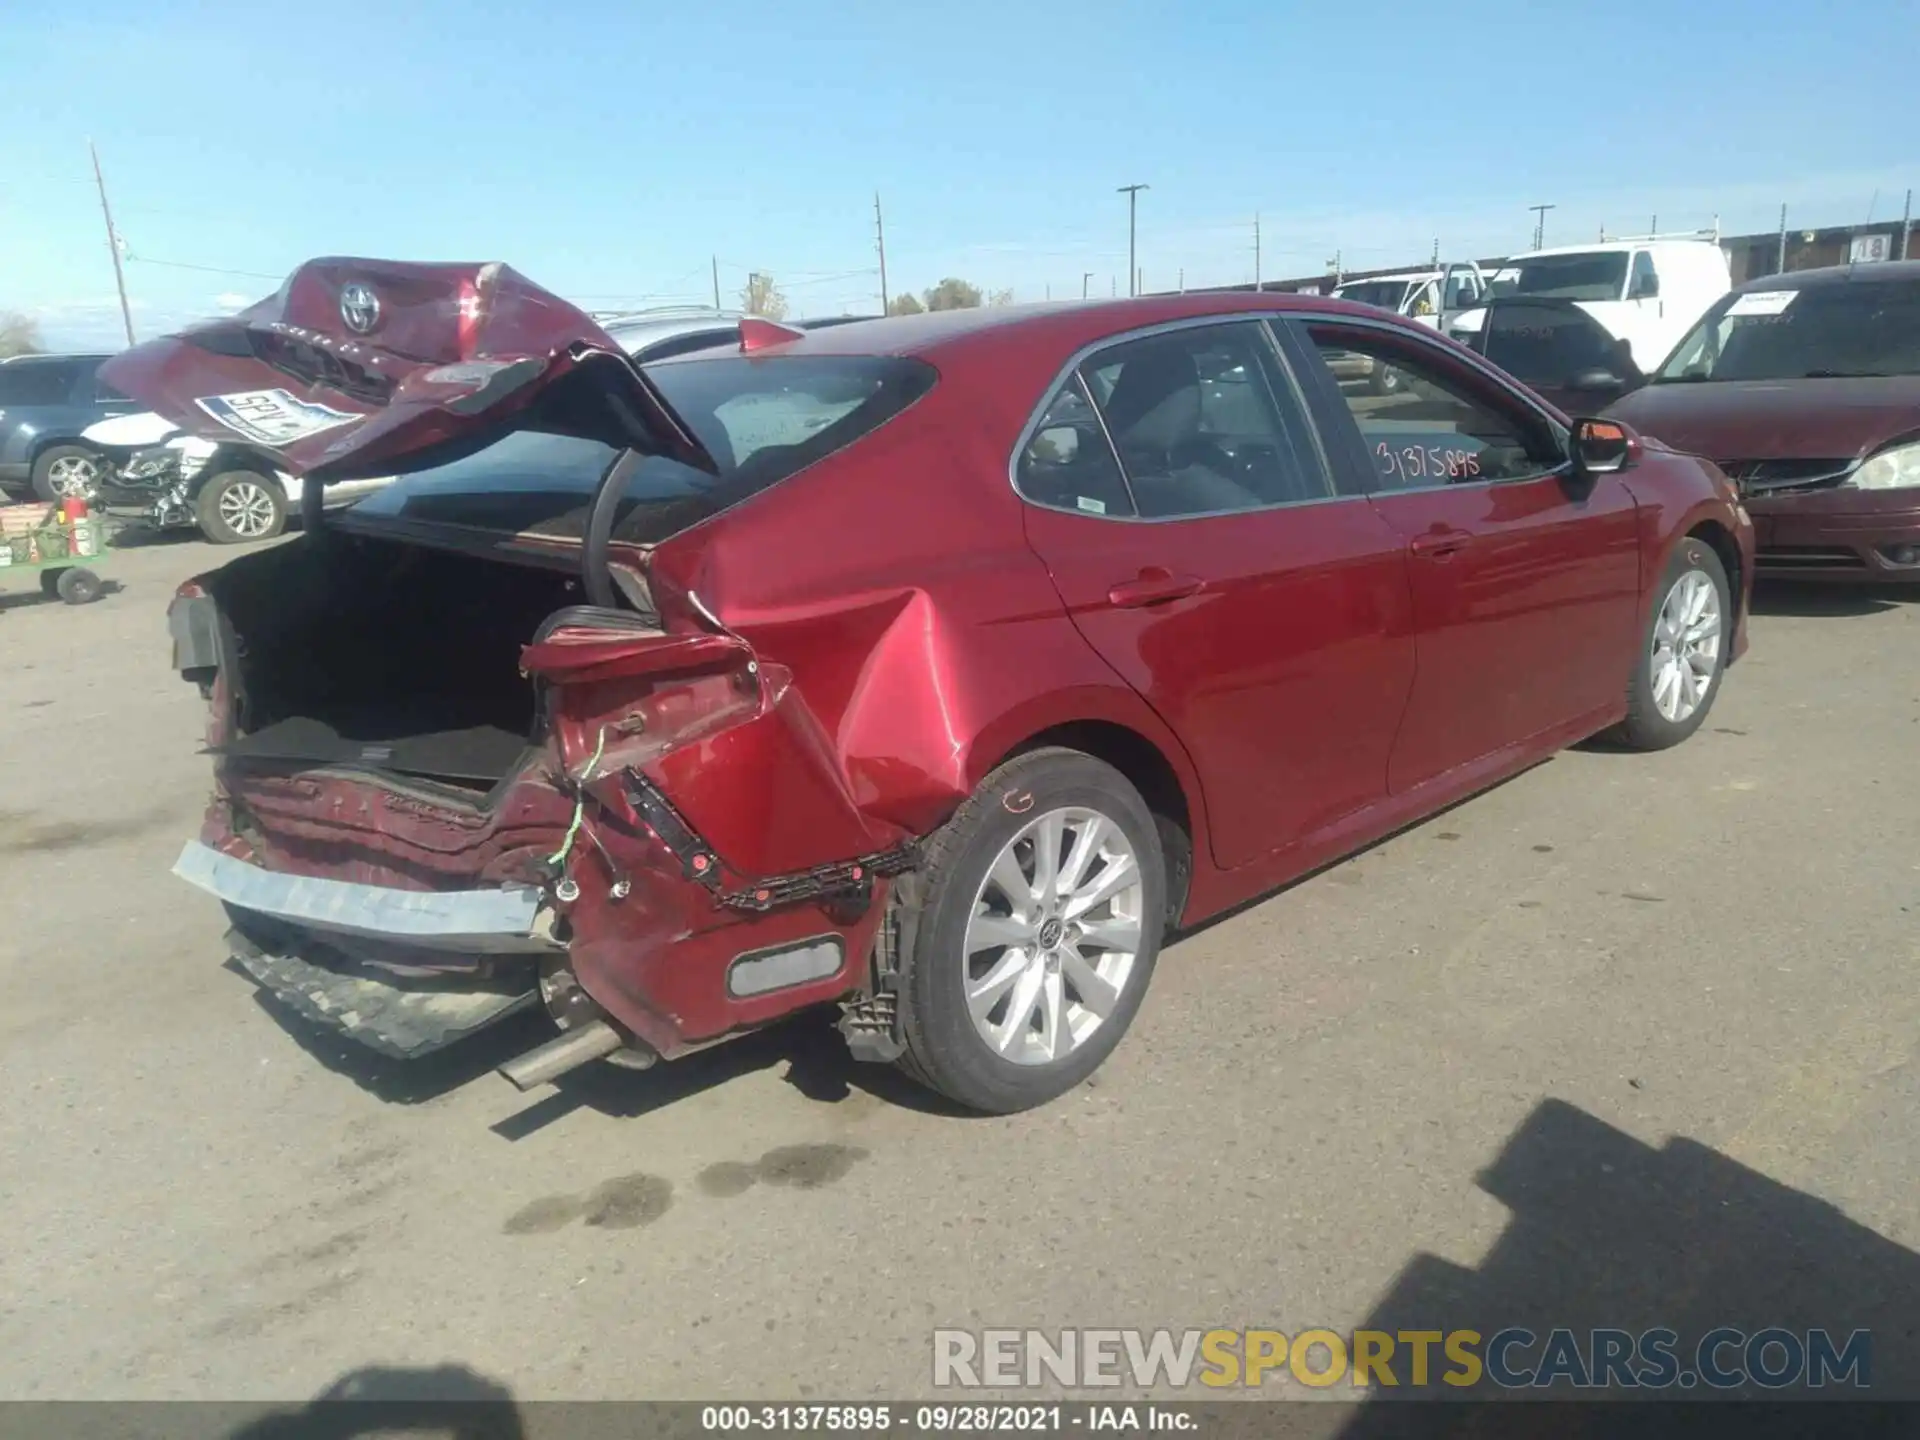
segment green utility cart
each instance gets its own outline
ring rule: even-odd
[[[72,605],[88,604],[100,597],[104,590],[96,568],[108,557],[105,518],[92,513],[76,518],[66,517],[61,506],[33,503],[0,506],[0,587],[10,574],[37,570],[42,591]]]

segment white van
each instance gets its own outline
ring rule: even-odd
[[[1717,241],[1703,238],[1667,239],[1655,237],[1540,250],[1508,259],[1491,277],[1488,299],[1521,294],[1574,301],[1617,338],[1629,342],[1636,365],[1650,374],[1713,303],[1732,288],[1728,258]],[[1476,334],[1484,319],[1485,309],[1474,309],[1453,320],[1446,331],[1458,340]]]

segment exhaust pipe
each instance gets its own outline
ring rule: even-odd
[[[524,1092],[549,1083],[566,1073],[624,1048],[628,1041],[605,1019],[596,1019],[571,1030],[499,1067],[499,1073]]]

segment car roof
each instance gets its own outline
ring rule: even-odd
[[[3,363],[29,365],[49,363],[59,363],[64,364],[87,363],[100,364],[110,357],[104,353],[43,353],[25,354],[7,358]]]
[[[985,344],[1028,342],[1052,351],[1072,351],[1142,328],[1189,319],[1271,313],[1363,319],[1371,323],[1394,323],[1431,339],[1433,331],[1372,307],[1353,302],[1288,292],[1209,291],[1128,299],[1044,302],[935,311],[851,321],[808,331],[792,340],[761,348],[759,355],[915,356],[937,360],[940,355]],[[700,355],[674,356],[657,363],[669,365],[698,361]]]
[[[1374,283],[1405,282],[1439,278],[1441,272],[1436,270],[1415,271],[1354,277],[1342,281],[1336,289],[1345,288],[1349,286]]]
[[[1920,260],[1874,262],[1826,267],[1779,273],[1750,279],[1736,288],[1736,293],[1791,290],[1837,284],[1863,284],[1920,281]]]
[[[1719,250],[1718,242],[1704,238],[1673,238],[1595,242],[1587,244],[1544,248],[1515,255],[1502,262],[1502,266],[1510,266],[1526,260],[1564,255],[1606,253],[1622,253],[1637,250],[1708,247]]]

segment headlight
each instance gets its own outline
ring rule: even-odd
[[[1908,444],[1885,450],[1873,456],[1860,466],[1847,483],[1860,490],[1887,490],[1920,486],[1920,444]]]

